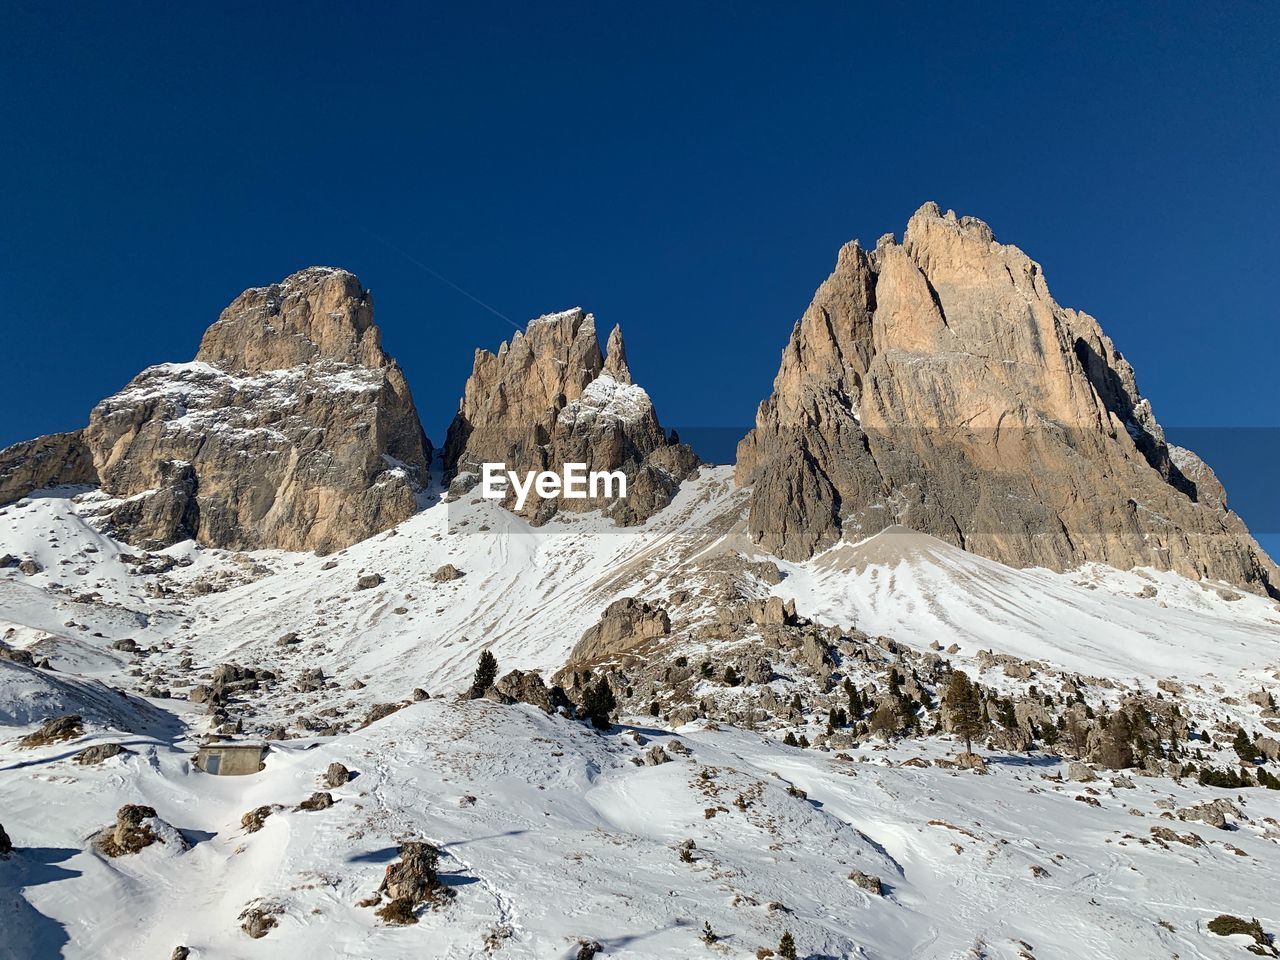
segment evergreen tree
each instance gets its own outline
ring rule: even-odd
[[[607,730],[611,724],[611,715],[617,706],[617,702],[607,678],[602,674],[590,682],[584,691],[582,699],[582,706],[596,729]]]
[[[728,665],[724,672],[724,682],[730,686],[737,686],[742,682],[733,665]]]
[[[972,753],[972,740],[981,734],[983,729],[982,712],[977,689],[963,671],[957,670],[952,673],[944,698],[950,713],[952,730],[958,736],[964,739],[967,753]]]
[[[785,745],[798,748],[799,744],[793,731],[788,731],[783,739],[784,746]]]
[[[498,665],[496,659],[489,650],[483,650],[480,655],[472,684],[469,693],[469,699],[478,699],[484,696],[485,692],[492,686],[496,678]]]
[[[883,701],[873,712],[870,722],[870,728],[872,732],[880,735],[887,740],[897,734],[903,729],[905,722],[900,709],[900,702],[896,699],[892,698]]]
[[[1127,713],[1123,710],[1119,710],[1104,722],[1104,733],[1099,754],[1099,760],[1103,766],[1115,770],[1126,769],[1133,766],[1135,758],[1132,747],[1133,735],[1133,728]]]
[[[849,678],[846,677],[843,686],[848,702],[848,708],[849,716],[854,719],[860,719],[864,711],[864,707],[859,693],[856,687]]]
[[[785,931],[780,941],[777,953],[782,960],[797,960],[797,954],[795,942],[790,931]]]
[[[1053,723],[1045,724],[1041,732],[1042,738],[1046,746],[1051,748],[1059,741],[1059,733],[1057,728]]]
[[[1260,752],[1243,728],[1239,726],[1233,739],[1233,747],[1241,761],[1249,763],[1257,763],[1260,758]]]

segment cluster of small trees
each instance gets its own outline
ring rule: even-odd
[[[595,728],[605,730],[611,726],[613,713],[618,707],[616,697],[606,676],[601,674],[587,680],[582,689],[580,708]],[[468,691],[468,698],[473,699],[483,698],[488,690],[493,686],[497,676],[498,665],[495,656],[488,650],[483,650],[479,657],[472,684]]]

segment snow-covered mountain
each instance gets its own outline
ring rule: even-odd
[[[900,247],[887,238],[872,255],[850,246],[791,337],[774,390],[734,466],[705,465],[661,425],[615,330],[602,352],[590,315],[578,309],[537,319],[495,353],[479,351],[441,457],[433,459],[400,370],[382,350],[368,294],[350,274],[321,267],[242,295],[208,331],[195,363],[156,366],[94,410],[87,428],[0,451],[0,958],[750,958],[1124,958],[1276,956],[1280,870],[1280,613],[1273,572],[1206,464],[1165,443],[1127,365],[1092,321],[1049,300],[1038,266],[979,224],[923,208]],[[529,511],[480,495],[474,472],[492,458],[543,471],[573,458],[630,477],[638,499],[615,505],[540,497]],[[1049,438],[982,428],[912,433],[915,415],[989,417],[997,400]],[[1116,537],[1092,541],[1070,525],[1119,516]],[[989,526],[1003,505],[1022,533]]]

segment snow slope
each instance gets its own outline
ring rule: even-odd
[[[1099,807],[1076,802],[1086,787],[1043,779],[1056,768],[1041,762],[997,765],[988,777],[891,764],[922,751],[862,751],[852,760],[789,748],[745,731],[680,730],[692,755],[652,768],[628,762],[643,749],[622,731],[605,737],[529,708],[434,700],[412,706],[348,738],[280,744],[256,778],[214,778],[192,770],[182,752],[159,742],[100,768],[74,768],[54,757],[15,773],[11,748],[0,753],[6,816],[20,851],[15,869],[47,877],[24,885],[30,908],[53,923],[14,925],[32,951],[11,956],[49,956],[64,935],[66,957],[163,956],[181,942],[203,957],[483,957],[491,934],[511,958],[572,957],[579,939],[599,940],[609,958],[750,957],[790,929],[806,957],[1105,957],[1234,956],[1239,948],[1204,934],[1203,923],[1222,911],[1256,917],[1275,926],[1277,793],[1253,791],[1244,805],[1252,821],[1229,833],[1198,828],[1209,842],[1200,848],[1155,844],[1149,831],[1164,797],[1187,803],[1191,793],[1166,781],[1145,781],[1131,790],[1102,785]],[[387,927],[357,902],[373,893],[400,840],[424,838],[443,848],[442,871],[457,900],[411,927]],[[148,803],[194,843],[187,853],[150,847],[131,857],[107,861],[84,844],[123,801]],[[327,811],[293,811],[335,758],[359,773]],[[237,924],[242,908],[263,899],[280,907],[279,927],[262,940],[245,938]],[[252,835],[239,827],[241,813],[268,802],[286,805]],[[882,877],[887,895],[871,896],[845,878],[854,869]],[[695,862],[683,863],[675,848],[686,838],[696,843]],[[700,940],[704,922],[725,938],[711,948]]]
[[[1194,583],[1174,574],[1148,570],[1121,571],[1097,565],[1063,574],[1043,569],[1016,570],[967,552],[935,538],[901,528],[892,528],[858,544],[839,544],[805,565],[779,563],[787,575],[773,592],[796,600],[798,608],[822,620],[889,636],[923,649],[932,643],[959,644],[967,657],[985,648],[1027,659],[1041,659],[1089,677],[1200,680],[1210,676],[1247,685],[1280,667],[1280,605],[1266,598],[1234,592],[1216,583]]]
[[[1145,958],[1245,956],[1241,940],[1208,934],[1206,921],[1225,911],[1280,929],[1280,792],[1246,790],[1230,831],[1171,820],[1169,810],[1224,793],[1154,777],[1067,783],[1055,758],[991,755],[987,777],[919,763],[953,754],[953,742],[929,739],[836,753],[783,747],[774,737],[707,724],[662,731],[646,716],[607,735],[527,707],[455,700],[484,647],[506,668],[556,669],[606,604],[621,596],[663,597],[696,560],[751,547],[742,536],[743,497],[725,468],[707,469],[642,529],[620,532],[595,515],[566,515],[536,530],[489,502],[434,503],[397,529],[329,557],[282,553],[229,554],[184,544],[145,558],[94,531],[94,493],[58,492],[0,510],[0,552],[36,559],[42,572],[0,571],[0,634],[7,645],[50,658],[56,673],[0,664],[0,820],[19,850],[0,866],[0,958],[166,957],[178,943],[207,958],[576,957],[580,940],[596,939],[611,958],[753,957],[791,930],[804,957]],[[927,538],[890,531],[861,544],[839,546],[805,565],[778,563],[785,576],[773,592],[796,599],[802,614],[923,647],[958,644],[957,660],[975,667],[987,648],[1125,685],[1178,677],[1215,706],[1277,678],[1280,617],[1274,603],[1153,572],[1011,570]],[[189,760],[209,721],[186,699],[123,700],[96,681],[138,693],[227,661],[294,675],[318,666],[335,685],[305,697],[284,683],[261,691],[264,724],[328,706],[344,714],[403,699],[417,686],[433,695],[347,736],[293,739],[274,744],[258,776],[211,778]],[[408,927],[388,927],[358,902],[374,892],[401,839],[435,842],[455,901]],[[126,803],[150,804],[192,844],[107,860],[88,841]],[[31,750],[15,742],[47,714],[75,710],[87,720],[84,739]],[[358,772],[327,811],[295,811],[333,759]],[[260,900],[280,910],[278,926],[259,941],[239,930],[240,911]],[[87,768],[69,758],[86,744],[111,739],[133,752]],[[681,740],[691,751],[657,767],[635,763],[653,744]],[[261,804],[283,804],[259,833],[245,833],[239,818]],[[881,877],[886,896],[869,895],[847,879],[853,870]],[[1197,847],[1157,839],[1153,825],[1203,839]],[[437,584],[431,574],[447,562],[464,571],[461,579]],[[697,845],[690,863],[676,849],[689,838]],[[377,573],[383,582],[357,590],[360,576]],[[115,648],[130,638],[142,653]]]

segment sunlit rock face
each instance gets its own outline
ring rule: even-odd
[[[1066,569],[1091,560],[1123,568],[1147,565],[1196,577],[1219,578],[1257,592],[1274,592],[1280,576],[1238,517],[1226,508],[1223,487],[1195,454],[1168,445],[1147,401],[1138,392],[1133,370],[1091,316],[1059,306],[1050,296],[1041,267],[1017,248],[997,242],[986,223],[926,204],[910,219],[901,243],[887,235],[869,252],[850,242],[791,334],[771,396],[759,408],[755,427],[738,448],[737,479],[753,486],[748,529],[759,545],[788,559],[805,559],[843,539],[857,540],[899,523],[1008,564]]]

